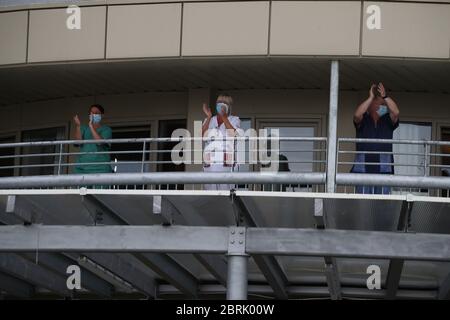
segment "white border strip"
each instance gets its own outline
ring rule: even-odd
[[[141,195],[182,196],[223,196],[230,197],[231,192],[227,190],[143,190],[109,189],[93,189],[82,188],[78,189],[8,189],[0,190],[0,195],[85,195],[89,194],[102,195]],[[236,196],[248,197],[287,198],[324,199],[336,199],[359,200],[380,200],[399,201],[418,202],[441,203],[450,203],[450,198],[437,197],[417,196],[412,194],[400,195],[353,194],[343,193],[296,192],[281,192],[259,191],[243,191],[236,190]]]

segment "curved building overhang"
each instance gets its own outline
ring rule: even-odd
[[[327,88],[329,84],[329,60],[341,60],[341,89],[358,90],[366,87],[368,82],[382,80],[389,82],[391,90],[447,93],[450,87],[450,1],[394,2],[338,1],[141,1],[134,0],[92,1],[2,0],[0,6],[0,96],[2,105],[73,96],[132,92],[185,90],[189,88],[212,87],[221,89],[258,88]],[[72,29],[76,17],[66,11],[68,4],[76,4],[80,6],[79,28]]]

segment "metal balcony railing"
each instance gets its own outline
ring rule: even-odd
[[[361,186],[376,186],[389,188],[391,194],[401,194],[410,193],[420,195],[449,197],[450,181],[449,175],[450,171],[450,154],[442,152],[442,147],[450,146],[450,142],[438,141],[416,140],[358,139],[354,138],[338,138],[338,161],[337,184],[341,186],[338,191],[350,193],[369,191],[375,191],[375,188],[361,188]],[[352,167],[357,164],[368,166],[392,165],[395,174],[384,175],[358,174],[349,174]],[[394,162],[355,162],[356,154],[363,154],[367,155],[374,154],[392,156]],[[358,143],[371,144],[392,144],[392,151],[363,151],[355,151]]]
[[[324,191],[326,165],[326,138],[318,137],[278,137],[278,149],[268,137],[239,137],[223,139],[195,138],[170,138],[111,139],[107,140],[86,140],[42,141],[0,144],[0,150],[10,150],[10,155],[3,151],[0,160],[0,188],[76,188],[84,186],[94,186],[103,188],[138,189],[173,189],[200,188],[200,184],[230,184],[237,189],[265,191]],[[218,143],[216,151],[226,144],[231,142],[233,152],[228,152],[229,146],[222,150],[224,161],[229,168],[229,172],[203,172],[202,167],[217,162],[206,149],[214,143]],[[103,165],[111,167],[113,173],[76,174],[76,168],[81,166],[85,168],[94,167]],[[93,152],[81,152],[78,147],[84,144],[100,144],[110,146],[103,151]],[[108,161],[101,161],[78,163],[77,159],[82,155],[107,155]],[[179,143],[185,144],[182,149],[173,149]],[[179,156],[189,154],[180,164]],[[179,161],[173,160],[174,153]]]
[[[230,184],[232,188],[259,191],[312,192],[324,192],[327,179],[327,137],[280,137],[278,143],[274,144],[266,137],[236,137],[231,139],[185,138],[173,138],[118,139],[81,141],[75,140],[27,142],[0,144],[0,188],[72,188],[87,187],[121,189],[200,189],[203,184]],[[378,193],[375,188],[388,188],[390,195],[410,193],[427,196],[450,197],[450,177],[446,176],[450,168],[450,155],[441,151],[442,146],[450,146],[450,142],[434,141],[338,138],[337,151],[336,168],[336,192],[351,193]],[[365,154],[384,154],[393,157],[394,174],[351,173],[351,167],[355,165],[356,147],[358,143],[373,143],[392,144],[393,152],[366,151]],[[231,149],[223,149],[224,160],[230,169],[226,172],[202,172],[206,159],[213,165],[215,160],[204,153],[212,143],[233,144]],[[76,174],[74,168],[81,166],[87,167],[105,165],[112,169],[112,173]],[[107,155],[108,161],[78,163],[76,159],[85,154]],[[103,152],[80,152],[79,144],[108,144]],[[379,163],[359,163],[370,167]],[[181,155],[189,155],[183,160],[179,160]],[[278,165],[274,171],[270,164]]]

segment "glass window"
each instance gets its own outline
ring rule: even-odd
[[[157,168],[158,172],[172,172],[185,171],[185,164],[175,164],[172,162],[171,153],[172,149],[179,143],[177,142],[158,142],[158,148],[157,159],[158,163]],[[177,119],[175,120],[160,120],[158,130],[158,137],[162,138],[166,138],[171,137],[173,132],[177,129],[186,129],[186,119]],[[182,189],[185,187],[182,185],[165,185],[160,188],[175,189]]]
[[[111,161],[116,162],[113,167],[114,172],[119,173],[142,172],[150,172],[149,153],[146,153],[144,159],[147,163],[142,164],[142,154],[144,145],[141,141],[140,143],[113,143],[111,146]],[[151,129],[149,125],[145,126],[112,126],[112,139],[124,139],[147,138],[151,138]],[[150,144],[146,143],[145,148],[146,152],[150,150]]]
[[[394,163],[405,164],[409,166],[395,166],[395,174],[400,175],[417,175],[422,176],[425,174],[424,170],[424,160],[425,149],[424,145],[400,144],[393,144],[394,159]],[[394,132],[393,139],[406,140],[431,140],[432,136],[432,127],[431,123],[417,123],[401,122],[398,128]]]
[[[279,147],[280,171],[303,172],[314,172],[314,142],[306,141],[288,141],[280,139]],[[271,123],[263,125],[263,128],[270,129],[278,129],[280,138],[287,137],[314,137],[316,132],[316,126],[312,124],[311,125],[300,123],[296,124],[292,123]]]
[[[15,153],[15,148],[13,147],[9,147],[5,148],[0,148],[0,177],[5,177],[14,176],[14,168],[11,167],[14,166],[15,162],[15,158],[6,158],[4,157],[9,157],[14,155]],[[13,143],[15,142],[15,137],[13,136],[9,136],[11,137],[4,137],[0,138],[0,144]]]
[[[393,144],[394,159],[394,163],[399,164],[403,166],[395,165],[395,175],[402,175],[425,176],[425,166],[424,168],[425,160],[425,145],[409,144]],[[431,123],[400,122],[399,127],[394,132],[393,139],[406,140],[431,140],[432,136],[432,127]],[[392,188],[392,194],[413,193],[420,195],[425,195],[428,193],[428,189],[412,189]],[[430,174],[429,169],[427,169],[427,174]]]
[[[20,174],[24,176],[35,175],[52,175],[58,173],[58,166],[59,158],[58,154],[60,146],[54,145],[50,145],[48,146],[30,146],[21,148],[21,155],[27,155],[36,154],[36,156],[26,157],[21,157],[21,165],[23,166]],[[48,128],[31,130],[22,131],[22,142],[51,141],[61,140],[65,138],[65,127],[56,127],[52,128]]]

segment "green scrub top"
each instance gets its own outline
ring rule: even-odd
[[[75,166],[75,173],[83,174],[94,173],[109,173],[113,172],[110,164],[89,164],[81,165],[85,163],[106,162],[110,162],[110,154],[96,154],[96,152],[105,152],[110,151],[110,144],[101,143],[101,144],[90,143],[88,144],[82,144],[80,147],[80,152],[90,152],[86,154],[80,154],[76,162],[80,165]],[[104,139],[112,139],[112,131],[110,127],[103,125],[97,129],[97,133]],[[90,140],[94,139],[91,131],[88,126],[80,126],[82,140]]]

